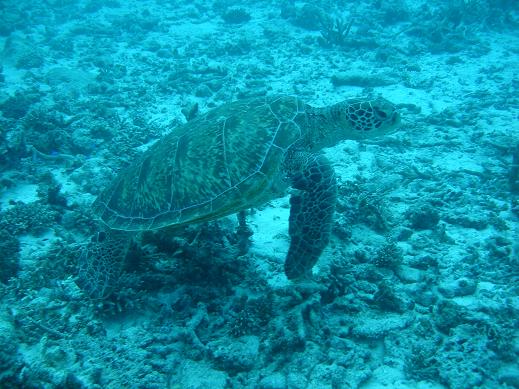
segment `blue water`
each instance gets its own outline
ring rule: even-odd
[[[1,0],[0,11],[0,388],[519,388],[519,156],[519,3],[513,0],[320,2],[316,1],[83,1],[49,0],[38,2]],[[287,253],[293,262],[306,264],[306,274],[294,278],[284,264]],[[271,97],[289,95],[298,106],[282,112]],[[167,228],[145,227],[150,216],[166,218]]]

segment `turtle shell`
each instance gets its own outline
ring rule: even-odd
[[[304,104],[296,97],[279,96],[247,99],[223,105],[179,127],[149,148],[139,159],[119,174],[112,184],[98,196],[93,206],[95,214],[111,228],[129,231],[139,231],[211,220],[248,208],[260,205],[284,194],[288,184],[284,178],[282,166],[287,149],[302,137],[301,130],[294,120],[295,116],[303,111]]]

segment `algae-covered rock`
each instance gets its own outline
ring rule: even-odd
[[[255,365],[257,361],[259,350],[259,338],[255,336],[244,336],[235,340],[233,339],[222,339],[208,343],[208,347],[216,365],[220,368],[226,371],[233,371],[237,372],[246,371],[250,371]]]
[[[295,16],[293,19],[293,23],[297,26],[305,29],[310,30],[316,31],[322,28],[322,21],[325,16],[324,11],[316,5],[308,3],[306,3],[300,8],[296,8],[295,12]]]
[[[195,362],[187,359],[182,365],[179,374],[180,387],[184,389],[203,389],[207,388],[216,389],[222,389],[227,387],[227,375],[223,372],[215,370],[203,362]]]
[[[468,279],[468,278],[463,277],[461,278],[440,283],[438,290],[446,297],[449,298],[465,296],[471,295],[475,292],[477,288],[477,284],[475,280]]]
[[[450,330],[456,327],[469,321],[468,311],[465,307],[458,304],[451,300],[441,300],[437,305],[434,312],[434,321],[436,325],[439,330],[445,333],[449,333]]]
[[[395,315],[385,314],[379,317],[363,318],[361,316],[352,329],[352,335],[358,338],[376,339],[380,339],[392,332],[401,330],[405,328],[411,323],[411,316],[393,314]]]
[[[499,383],[504,384],[510,387],[519,388],[519,367],[510,363],[509,365],[506,365],[499,369],[497,377]]]
[[[287,386],[287,381],[286,376],[278,372],[267,376],[260,380],[259,387],[261,389],[285,389]]]
[[[416,208],[410,210],[407,215],[413,229],[418,230],[432,229],[439,223],[440,217],[438,211],[432,206],[428,204],[424,204]]]

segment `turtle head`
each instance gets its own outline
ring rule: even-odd
[[[382,98],[378,98],[373,100],[350,100],[339,103],[331,107],[331,113],[334,118],[337,125],[340,139],[362,139],[374,137],[390,133],[394,131],[398,126],[400,122],[400,116],[393,104]]]

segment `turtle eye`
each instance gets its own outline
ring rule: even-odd
[[[377,108],[374,108],[374,112],[377,118],[384,121],[385,119],[386,121],[388,117],[387,113]]]

